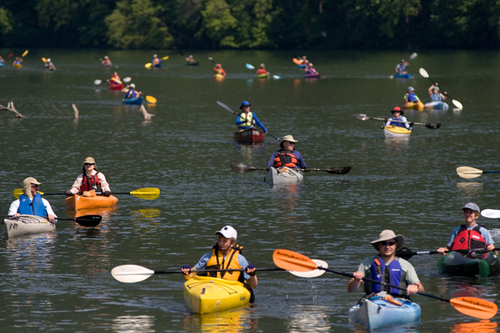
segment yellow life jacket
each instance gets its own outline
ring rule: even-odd
[[[237,245],[231,250],[225,258],[223,256],[218,250],[217,244],[212,248],[212,255],[206,265],[206,269],[242,269],[242,268],[238,261],[238,256],[242,249],[242,248]],[[227,272],[217,272],[207,273],[207,276],[210,276],[231,281],[239,281],[243,283],[244,281],[243,275],[241,271],[229,271]]]
[[[252,127],[253,125],[253,116],[252,112],[244,113],[246,112],[241,112],[239,116],[242,121],[245,121],[238,126],[240,127],[244,127],[244,126],[248,127]]]

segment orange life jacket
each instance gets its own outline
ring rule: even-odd
[[[238,256],[242,249],[242,247],[235,245],[224,259],[223,255],[219,252],[217,244],[212,248],[212,255],[207,263],[206,268],[209,269],[242,269],[241,265],[240,265],[238,260]],[[207,276],[210,276],[231,281],[237,281],[244,282],[244,277],[241,271],[231,271],[227,272],[216,272],[208,273]]]
[[[288,153],[283,150],[279,150],[281,151],[278,151],[277,156],[274,161],[274,167],[281,167],[286,166],[291,168],[295,168],[297,165],[298,161],[296,157],[292,153]]]

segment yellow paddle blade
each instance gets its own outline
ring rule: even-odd
[[[163,60],[168,60],[169,58],[169,56],[166,56],[161,59]]]
[[[152,104],[156,104],[157,100],[155,97],[147,95],[146,97],[145,95],[146,100],[150,103]]]
[[[44,62],[48,62],[47,61],[45,57],[43,57],[40,59]]]
[[[22,55],[22,57],[26,56],[28,54],[28,50],[25,50]]]
[[[143,188],[130,192],[130,194],[143,199],[149,200],[153,200],[159,197],[160,193],[160,189],[156,188]]]
[[[496,315],[498,308],[496,304],[492,302],[480,298],[470,297],[458,297],[456,298],[450,299],[450,302],[455,309],[460,312],[466,315],[477,318],[484,319],[489,319]]]
[[[23,190],[20,188],[16,189],[15,189],[13,193],[14,193],[14,195],[18,200],[20,196],[21,195],[23,194]],[[40,193],[42,195],[44,195],[44,193],[40,191],[37,192]]]
[[[317,264],[309,258],[299,253],[288,250],[282,249],[276,249],[273,254],[273,260],[274,264],[280,268],[290,271],[305,272],[314,270],[318,268]]]
[[[152,64],[153,63],[146,63],[145,66],[145,68],[151,68]]]
[[[461,177],[467,179],[471,179],[476,178],[482,175],[483,173],[483,171],[479,169],[473,167],[465,166],[461,166],[456,169],[457,174]]]

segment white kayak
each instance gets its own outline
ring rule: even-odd
[[[403,127],[395,126],[386,126],[388,127],[383,127],[384,136],[387,138],[403,138],[410,137],[411,131],[411,129],[409,130]]]
[[[55,223],[51,223],[46,219],[42,217],[31,215],[17,215],[19,216],[14,216],[4,219],[4,222],[8,238],[16,237],[24,235],[42,233],[51,232],[55,231],[56,227]]]
[[[264,179],[265,182],[271,185],[288,184],[298,183],[303,181],[303,174],[299,171],[285,167],[281,168],[276,168],[272,167],[267,174]]]
[[[434,101],[436,102],[430,102],[425,104],[424,107],[425,109],[436,110],[441,110],[445,111],[449,109],[449,105],[447,103],[438,101]]]

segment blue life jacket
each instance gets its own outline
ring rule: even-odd
[[[42,201],[42,196],[38,192],[31,202],[27,195],[22,194],[19,199],[20,200],[20,204],[18,209],[18,213],[22,214],[33,215],[42,217],[46,217],[48,215],[45,207]]]
[[[404,124],[402,117],[399,119],[394,118],[396,117],[391,117],[393,118],[389,118],[391,119],[391,123],[389,125],[400,127],[407,127]],[[393,120],[397,120],[398,121],[393,121]]]
[[[395,259],[388,265],[386,265],[381,257],[377,256],[370,267],[368,278],[400,287],[406,289],[407,286],[406,281],[406,273],[402,271],[402,267],[397,259]],[[405,295],[407,290],[401,290],[380,284],[364,281],[364,285],[365,293],[370,294],[385,291],[393,295]]]
[[[418,99],[415,93],[410,94],[409,92],[407,96],[407,101],[410,102],[414,102],[418,101]]]
[[[133,89],[129,89],[129,90],[126,94],[125,98],[127,99],[131,99],[136,98],[137,94],[135,90]]]
[[[431,97],[430,101],[433,102],[438,102],[436,101],[441,102],[442,100],[442,98],[440,94],[438,92],[437,94],[433,94]]]

